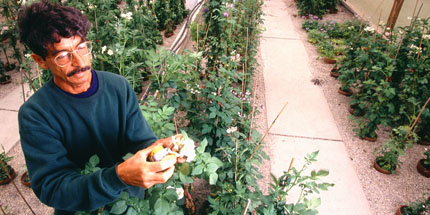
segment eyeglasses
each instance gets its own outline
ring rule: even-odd
[[[73,54],[71,53],[75,52],[84,57],[90,55],[92,50],[92,43],[91,41],[88,41],[81,43],[77,46],[75,50],[71,51],[63,51],[59,53],[55,56],[54,61],[59,67],[63,67],[67,65],[72,62],[73,58]]]

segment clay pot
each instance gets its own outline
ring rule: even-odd
[[[348,111],[351,115],[359,116],[363,116],[364,115],[364,111],[361,111],[359,112],[355,115],[355,110],[350,104],[348,107]]]
[[[2,77],[0,77],[0,84],[3,85],[10,83],[11,83],[11,79],[12,80],[10,76],[9,75],[5,75]]]
[[[378,171],[384,174],[390,175],[391,173],[392,175],[391,171],[387,171],[387,170],[381,168],[377,162],[377,159],[375,159],[374,164],[374,168]]]
[[[3,179],[5,180],[0,181],[0,185],[3,185],[8,184],[16,177],[16,173],[14,169],[12,168],[11,167],[12,175],[11,173],[11,178]]]
[[[335,64],[336,63],[336,59],[333,59],[324,57],[323,59],[324,63],[329,64]]]
[[[424,163],[425,159],[420,159],[417,164],[417,171],[422,175],[428,178],[430,178],[430,170],[429,170],[424,167]]]
[[[430,140],[425,139],[425,140],[420,139],[418,142],[418,144],[423,145],[430,145]]]
[[[406,208],[408,206],[406,205],[401,205],[396,212],[396,215],[405,215],[401,212],[402,208]]]
[[[364,137],[361,139],[371,142],[376,142],[377,138],[377,136],[373,137],[375,138],[368,137]]]
[[[350,90],[345,91],[340,88],[339,87],[338,92],[339,94],[347,96],[351,96],[352,95],[352,91]]]
[[[333,68],[332,70],[331,68],[330,75],[331,77],[338,78],[340,75],[340,73],[339,73],[337,68]]]
[[[172,33],[166,33],[163,35],[167,38],[168,38],[174,35],[174,32],[170,32]]]
[[[21,177],[21,182],[24,186],[31,187],[31,183],[28,181],[27,183],[26,178],[28,178],[28,173],[27,171],[23,173]]]

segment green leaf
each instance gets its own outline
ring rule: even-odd
[[[193,175],[198,175],[202,174],[203,170],[203,166],[201,165],[197,165],[193,170],[191,174],[191,175],[195,176]]]
[[[127,211],[126,215],[137,215],[138,214],[136,210],[132,207],[129,207]]]
[[[315,209],[321,205],[321,199],[319,198],[314,198],[310,200],[308,206],[309,208],[314,209]]]
[[[169,206],[168,202],[164,199],[160,198],[159,200],[158,198],[154,206],[155,212],[156,215],[167,215],[167,214],[169,210]]]
[[[197,147],[196,151],[201,154],[202,153],[204,152],[207,145],[208,144],[207,139],[205,139],[200,143],[199,147]]]
[[[329,175],[329,171],[325,170],[319,170],[316,175],[319,176],[328,176]]]
[[[110,211],[110,213],[115,214],[121,214],[125,212],[127,208],[126,201],[122,200],[121,200],[117,202],[113,205],[113,206]]]
[[[93,166],[97,166],[99,164],[100,160],[98,156],[96,155],[92,155],[94,156],[91,156],[89,161]]]
[[[209,180],[209,184],[211,185],[215,185],[218,179],[218,174],[216,173],[212,173],[211,175],[210,173]]]
[[[216,171],[219,167],[217,164],[213,163],[209,163],[207,166],[207,171],[210,173],[215,173]]]

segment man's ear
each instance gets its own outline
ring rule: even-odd
[[[48,67],[45,60],[40,56],[34,53],[31,54],[32,57],[36,62],[37,63],[44,69],[48,69]]]

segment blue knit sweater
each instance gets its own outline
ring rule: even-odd
[[[94,94],[86,98],[79,98],[69,95],[56,86],[52,79],[40,89],[20,108],[18,118],[22,149],[24,153],[33,191],[42,202],[56,209],[54,214],[72,214],[76,211],[92,211],[117,199],[123,190],[134,196],[143,197],[144,189],[127,185],[121,180],[116,171],[116,166],[122,161],[122,157],[129,152],[133,153],[148,146],[157,139],[143,117],[135,94],[126,80],[121,76],[106,72],[97,71],[98,89]],[[81,175],[79,171],[94,153],[99,156],[101,170],[89,175]]]

